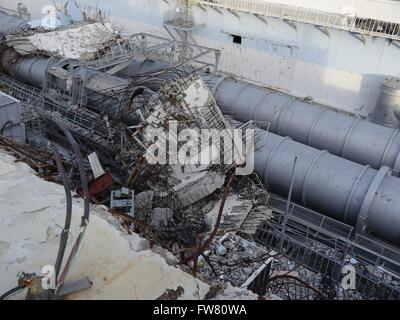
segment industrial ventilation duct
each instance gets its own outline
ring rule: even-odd
[[[16,55],[14,51],[10,50],[6,50],[0,58],[2,65],[3,69],[12,77],[19,81],[32,86],[38,87],[42,87],[48,65],[50,60],[39,56],[37,57],[20,57]]]
[[[297,141],[321,150],[327,150],[333,154],[361,164],[370,165],[376,169],[386,166],[392,169],[395,176],[400,174],[400,133],[397,129],[378,125],[362,119],[337,112],[321,105],[311,104],[281,93],[232,79],[219,76],[211,76],[208,80],[212,83],[217,101],[224,114],[229,114],[236,120],[245,122],[250,120],[254,120],[262,123],[262,127],[281,136],[288,136]]]
[[[235,120],[246,122],[252,120],[264,123],[263,128],[282,136],[288,136],[297,141],[322,150],[327,150],[333,154],[361,164],[367,164],[376,169],[386,166],[392,169],[394,175],[400,175],[400,133],[397,129],[378,125],[355,117],[336,112],[321,105],[311,104],[300,100],[293,97],[230,78],[216,75],[210,75],[204,74],[204,78],[213,88],[218,103],[224,114],[232,115]],[[36,86],[42,85],[49,60],[45,58],[18,58],[15,64],[4,65],[7,72],[15,78],[25,83]],[[140,62],[135,61],[122,74],[131,75],[167,68],[166,63],[150,60]],[[23,25],[21,19],[10,16],[3,12],[0,16],[0,26],[4,27],[7,21],[13,21],[15,26]]]
[[[293,198],[307,206],[315,209],[333,218],[344,222],[355,227],[358,233],[369,233],[393,243],[400,245],[400,179],[391,175],[389,167],[383,167],[378,171],[368,166],[358,164],[331,154],[294,141],[287,137],[282,137],[266,131],[259,129],[256,134],[262,138],[262,147],[255,151],[255,170],[265,184],[273,190],[287,196],[291,183],[295,158],[298,157],[293,188]]]
[[[287,95],[232,79],[213,75],[204,75],[205,80],[212,84],[217,101],[224,114],[232,115],[235,120],[246,122],[252,120],[264,123],[263,128],[282,136],[288,136],[297,141],[322,150],[327,150],[333,154],[361,164],[367,164],[376,169],[386,166],[393,169],[393,175],[399,175],[400,169],[400,131],[394,128],[386,127],[338,112],[322,106],[308,103]],[[19,58],[16,63],[4,66],[9,74],[22,82],[35,86],[41,86],[49,63],[49,59],[37,57],[38,58]],[[134,68],[136,74],[141,73],[143,68],[147,71],[157,69],[153,62],[149,68],[144,64],[139,68]]]

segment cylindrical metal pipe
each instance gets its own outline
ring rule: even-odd
[[[265,129],[282,136],[288,136],[297,141],[322,150],[327,150],[333,154],[361,164],[367,164],[377,169],[386,166],[392,168],[396,176],[400,173],[400,131],[396,129],[382,126],[351,116],[337,112],[321,105],[311,104],[287,95],[232,79],[215,76],[208,76],[208,81],[212,83],[217,101],[223,112],[230,115],[237,120],[245,122],[251,120],[262,122]]]
[[[368,166],[364,166],[336,156],[331,154],[327,151],[322,151],[294,141],[288,137],[282,137],[266,131],[259,129],[256,134],[263,138],[262,147],[255,151],[255,170],[265,184],[283,195],[287,195],[291,184],[291,174],[294,161],[298,157],[296,175],[293,187],[293,198],[305,205],[315,209],[331,217],[356,227],[359,232],[369,232],[376,236],[396,244],[400,244],[400,199],[397,195],[400,191],[400,179],[390,175],[390,168],[384,167],[378,171]]]
[[[203,75],[203,78],[213,86],[218,104],[224,113],[232,115],[234,119],[241,121],[253,120],[265,123],[263,128],[282,136],[288,136],[297,141],[311,146],[321,150],[327,150],[331,153],[361,164],[368,164],[377,169],[386,166],[392,169],[396,176],[400,171],[400,130],[378,125],[361,119],[336,112],[323,106],[308,103],[287,95],[232,79],[214,75]],[[36,86],[41,86],[49,60],[45,58],[33,57],[35,58],[19,58],[15,64],[8,65],[6,69],[9,74],[25,83]],[[147,63],[141,63],[132,67],[135,73],[141,73],[145,71],[162,69],[165,64],[153,62],[147,67]]]
[[[158,61],[149,59],[148,59],[141,61],[135,60],[125,68],[118,73],[118,75],[123,76],[139,75],[152,72],[168,69],[168,64],[163,62]]]
[[[7,35],[23,29],[27,29],[30,27],[29,26],[28,22],[18,17],[12,16],[5,12],[0,10],[0,39],[4,38]]]
[[[0,52],[0,69],[5,73],[17,80],[29,85],[37,87],[42,87],[46,72],[50,62],[50,58],[42,57],[41,56],[27,57],[21,56],[11,48],[9,48]]]
[[[206,74],[202,77],[212,85],[218,103],[224,113],[232,115],[234,119],[241,121],[253,120],[265,123],[264,128],[282,136],[288,136],[297,141],[322,150],[327,150],[333,154],[363,164],[368,164],[377,169],[386,166],[393,169],[395,175],[400,175],[400,131],[396,129],[382,126],[326,108],[321,105],[307,103],[293,97],[230,78],[216,75]],[[23,82],[36,86],[41,86],[48,63],[48,59],[42,58],[21,58],[14,64],[8,65],[8,73]],[[139,74],[167,68],[165,63],[149,60],[142,62],[134,62],[122,73],[126,75]]]
[[[16,62],[7,66],[6,69],[7,72],[16,79],[24,83],[37,87],[42,87],[47,68],[49,63],[49,59],[41,57],[31,57],[27,58],[18,58]]]

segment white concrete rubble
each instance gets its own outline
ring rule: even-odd
[[[168,289],[176,290],[180,286],[185,289],[180,299],[202,299],[208,291],[208,285],[177,268],[168,265],[164,258],[150,250],[140,251],[148,248],[148,243],[137,235],[129,235],[123,232],[118,221],[111,217],[104,207],[91,207],[90,222],[87,229],[82,246],[66,280],[76,280],[87,277],[93,282],[93,288],[69,296],[68,299],[156,299]],[[63,186],[47,182],[36,176],[34,171],[23,163],[15,163],[14,158],[0,151],[0,294],[16,286],[19,271],[40,274],[43,266],[55,264],[59,240],[59,235],[64,223],[66,202]],[[83,200],[73,198],[73,215],[71,231],[64,261],[64,263],[78,234],[80,221],[83,211]]]
[[[84,60],[93,59],[97,50],[103,48],[106,43],[117,38],[117,34],[109,23],[92,23],[81,26],[49,32],[41,33],[36,33],[30,36],[13,36],[7,40],[7,46],[13,46],[18,53],[24,55],[32,54],[38,51],[43,51],[50,54],[73,59]]]
[[[239,228],[250,212],[254,204],[249,200],[243,200],[239,199],[239,196],[235,194],[227,197],[224,207],[221,222],[223,225],[225,222],[234,221],[236,225],[234,227]],[[206,222],[208,226],[212,229],[216,222],[220,208],[222,200],[218,200],[215,204],[213,208],[206,214]]]
[[[214,299],[215,300],[258,300],[258,295],[257,295],[250,291],[246,289],[242,289],[237,287],[232,286],[229,282],[227,286],[227,287],[216,295]]]

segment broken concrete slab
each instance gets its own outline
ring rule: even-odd
[[[173,188],[176,193],[179,200],[180,204],[184,207],[188,206],[200,200],[213,193],[224,185],[225,181],[225,176],[213,171],[210,171],[205,173],[197,179],[193,180],[185,181],[178,185]]]
[[[221,222],[221,228],[235,228],[239,229],[245,219],[250,212],[254,204],[249,200],[243,200],[238,197],[240,196],[235,194],[227,197],[224,207]],[[210,229],[212,229],[216,222],[220,208],[221,204],[221,199],[214,204],[212,209],[206,215],[206,222]]]
[[[98,49],[102,49],[107,43],[117,38],[117,34],[109,23],[101,23],[97,22],[78,26],[73,26],[70,28],[24,36],[9,36],[7,40],[7,45],[12,48],[21,55],[34,54],[38,52],[45,52],[51,55],[61,56],[67,58],[82,60],[90,60],[95,58],[95,54]]]
[[[91,209],[90,221],[79,253],[65,281],[73,281],[87,277],[94,283],[91,289],[70,295],[68,299],[157,299],[168,289],[176,290],[179,285],[185,289],[180,299],[202,299],[208,291],[208,285],[177,268],[169,266],[164,258],[150,250],[137,252],[131,248],[144,249],[139,244],[142,240],[136,235],[132,236],[125,234],[118,221],[111,217],[104,207],[96,206]],[[58,247],[59,237],[65,216],[65,197],[63,187],[43,180],[36,176],[33,170],[23,163],[15,163],[13,157],[0,152],[0,170],[2,177],[0,181],[0,241],[1,245],[0,264],[0,293],[15,287],[19,272],[34,272],[39,276],[43,266],[54,264]],[[66,252],[69,253],[79,231],[80,218],[83,212],[83,202],[79,199],[74,199],[71,233]]]

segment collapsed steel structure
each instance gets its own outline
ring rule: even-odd
[[[216,71],[216,62],[204,62],[198,58],[211,53],[218,61],[218,52],[194,44],[191,51],[200,50],[190,60],[183,55],[171,62],[171,57],[164,58],[169,48],[177,47],[186,52],[188,45],[141,33],[111,44],[107,51],[99,54],[98,59],[83,62],[71,59],[39,56],[20,56],[5,43],[0,57],[0,68],[12,78],[2,76],[0,83],[15,97],[37,107],[33,111],[39,117],[46,119],[48,134],[56,134],[55,124],[61,118],[67,119],[67,126],[81,139],[82,145],[102,155],[102,161],[117,171],[122,169],[121,178],[128,171],[125,183],[131,184],[140,169],[140,156],[136,151],[142,144],[131,129],[139,126],[152,111],[148,109],[155,94],[167,101],[170,97],[160,95],[160,89],[165,90],[166,85],[187,78],[189,71],[184,67],[192,63],[199,66],[198,76],[209,85],[222,112],[240,123],[251,121],[259,125],[256,134],[259,139],[255,153],[255,171],[268,189],[285,196],[290,193],[297,202],[353,227],[356,234],[370,237],[390,246],[400,247],[400,200],[397,196],[400,190],[400,134],[397,128],[381,125],[319,105],[209,71],[210,66]],[[28,27],[22,20],[0,13],[0,34],[6,35]],[[178,190],[168,201],[175,209],[180,200]],[[217,122],[220,116],[206,118]],[[293,174],[293,165],[297,160],[297,167]],[[163,188],[174,189],[169,185]],[[161,188],[160,195],[166,189]],[[153,40],[156,44],[148,45]]]
[[[267,122],[273,133],[258,131],[259,135],[265,136],[264,147],[256,151],[255,158],[256,171],[267,185],[277,192],[286,194],[290,187],[290,173],[294,157],[299,157],[299,173],[294,184],[294,198],[304,204],[354,226],[359,233],[371,233],[377,237],[396,244],[400,244],[400,216],[399,212],[400,204],[396,197],[400,188],[400,180],[390,173],[397,174],[400,150],[400,135],[397,129],[382,126],[360,119],[311,104],[288,96],[230,79],[207,74],[203,77],[211,83],[222,111],[240,121],[254,120],[262,123],[264,128]],[[134,68],[137,77],[135,86],[130,85],[130,79],[89,68],[78,61],[37,57],[22,58],[18,57],[15,63],[2,64],[8,74],[22,82],[42,89],[49,96],[61,93],[69,97],[72,104],[86,105],[100,113],[106,113],[111,116],[124,115],[121,120],[136,118],[132,113],[140,109],[135,105],[135,100],[142,98],[144,92],[151,93],[151,89],[144,89],[140,77],[156,77],[163,64],[156,64],[151,68],[142,63],[140,69]],[[72,79],[72,87],[68,96],[67,79]],[[131,90],[130,96],[118,94],[127,88]],[[179,74],[179,68],[169,71]],[[296,141],[291,141],[283,136],[290,137]]]

